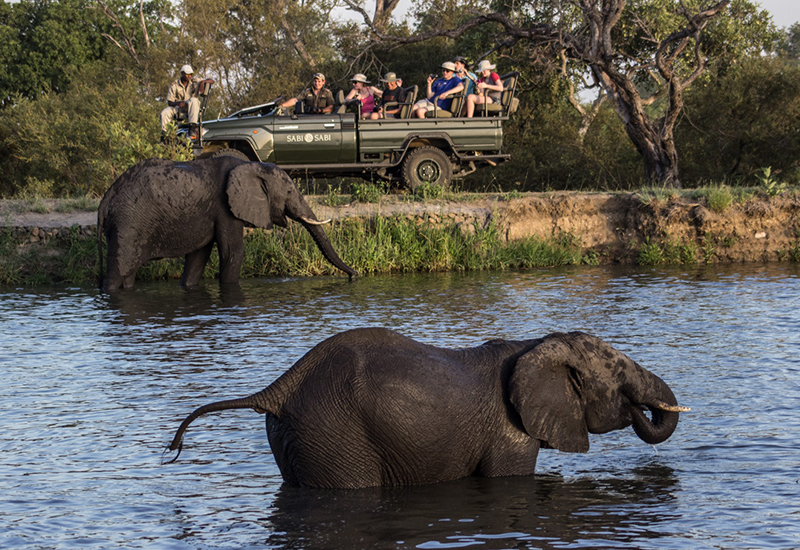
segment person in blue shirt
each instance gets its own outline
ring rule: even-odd
[[[441,67],[443,74],[441,78],[435,79],[436,75],[430,75],[427,80],[427,99],[423,99],[417,102],[413,107],[416,117],[421,118],[425,118],[426,111],[432,111],[437,107],[442,110],[449,111],[452,101],[453,96],[463,91],[464,87],[462,80],[455,75],[455,65],[451,62],[444,62]]]

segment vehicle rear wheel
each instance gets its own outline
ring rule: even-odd
[[[452,179],[452,169],[449,159],[442,150],[434,147],[421,147],[412,151],[403,163],[402,178],[406,186],[415,193],[422,186],[426,185],[436,186],[446,189]]]
[[[228,148],[224,148],[217,151],[212,154],[210,158],[215,158],[223,156],[231,156],[243,160],[248,161],[252,160],[244,153],[236,149]]]

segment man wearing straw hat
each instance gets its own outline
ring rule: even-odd
[[[399,104],[405,101],[405,92],[402,87],[402,80],[398,78],[394,72],[388,72],[381,81],[386,84],[387,89],[382,92],[382,99],[381,104],[371,116],[372,119],[385,118],[398,118],[402,107]],[[389,110],[384,107],[390,104]]]

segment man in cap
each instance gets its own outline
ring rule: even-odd
[[[453,62],[455,66],[455,75],[461,79],[465,86],[466,90],[465,95],[473,93],[475,84],[478,78],[475,74],[467,70],[468,64],[466,59],[462,56],[457,56]]]
[[[334,100],[332,92],[325,86],[325,76],[321,73],[314,73],[312,81],[312,85],[301,92],[297,96],[282,103],[280,107],[285,109],[295,106],[299,101],[302,105],[304,114],[328,114],[332,112],[334,107]]]
[[[442,110],[449,111],[452,101],[452,96],[461,92],[465,88],[460,78],[454,75],[455,67],[454,63],[450,62],[444,62],[441,67],[443,74],[441,78],[434,80],[437,75],[430,75],[427,80],[427,99],[420,100],[414,106],[415,115],[419,118],[425,118],[427,111],[432,111],[437,107]]]
[[[191,66],[187,64],[181,67],[181,77],[169,85],[167,96],[167,106],[161,113],[162,139],[166,131],[168,124],[173,120],[177,119],[181,112],[187,113],[187,118],[190,125],[190,138],[197,138],[197,126],[200,108],[200,102],[197,96],[199,92],[201,83],[198,79],[193,77],[194,72]]]
[[[398,118],[402,107],[399,104],[405,101],[405,92],[402,87],[402,80],[397,78],[396,73],[388,72],[381,81],[386,84],[387,89],[382,92],[381,97],[381,105],[376,112],[372,113],[371,119],[386,118]]]

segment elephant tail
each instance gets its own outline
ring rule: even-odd
[[[171,463],[177,460],[181,452],[183,443],[182,440],[184,433],[192,422],[199,417],[212,412],[237,409],[252,409],[261,414],[269,412],[277,413],[278,406],[267,405],[268,401],[264,398],[271,392],[269,387],[264,390],[253,395],[243,398],[227,400],[212,403],[199,407],[185,418],[179,427],[169,447],[165,450],[162,459],[162,463]],[[178,450],[177,453],[172,459],[166,459],[166,453]]]

